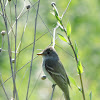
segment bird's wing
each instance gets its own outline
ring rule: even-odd
[[[45,67],[46,70],[50,75],[59,87],[63,90],[63,87],[64,89],[67,85],[68,83],[70,87],[70,82],[64,68],[61,62],[59,61],[61,60],[46,60]]]

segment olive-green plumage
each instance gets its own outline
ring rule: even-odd
[[[54,47],[49,47],[47,48],[41,53],[37,55],[42,55],[43,57],[43,65],[42,65],[44,73],[46,74],[47,78],[53,82],[53,84],[57,84],[61,89],[64,93],[65,99],[66,100],[70,100],[69,93],[68,84],[70,87],[70,83],[68,77],[64,68],[55,50],[55,49],[52,48]]]

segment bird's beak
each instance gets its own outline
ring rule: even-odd
[[[43,52],[39,53],[36,54],[38,55],[43,55]]]

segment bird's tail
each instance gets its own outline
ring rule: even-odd
[[[64,96],[65,100],[70,100],[69,93],[69,91],[66,92],[68,93],[64,93]]]

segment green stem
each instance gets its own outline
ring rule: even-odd
[[[68,39],[70,45],[74,53],[75,59],[77,63],[77,67],[79,62],[79,61],[76,53],[73,45],[70,38],[67,34],[67,32],[65,28],[64,27],[63,22],[62,24],[62,19],[63,15],[61,18],[57,15],[59,15],[58,12],[57,7],[56,9],[56,4],[54,2],[51,4],[53,7],[55,12],[55,16],[56,18],[63,28],[60,29],[63,29],[64,33],[65,32]],[[79,73],[81,85],[82,90],[83,100],[85,100],[85,96],[83,84],[82,80],[82,76],[80,71],[79,69]],[[56,15],[56,13],[57,13],[57,14]]]
[[[77,66],[78,65],[78,61],[79,61],[76,54],[75,50],[71,41],[70,37],[67,36],[68,40],[69,40],[69,43],[74,53],[76,62],[77,62]],[[85,100],[85,96],[83,84],[82,80],[82,76],[80,72],[80,69],[79,71],[80,80],[81,84],[82,92],[83,100]],[[67,31],[65,29],[63,25],[64,31],[66,34],[67,35]]]

